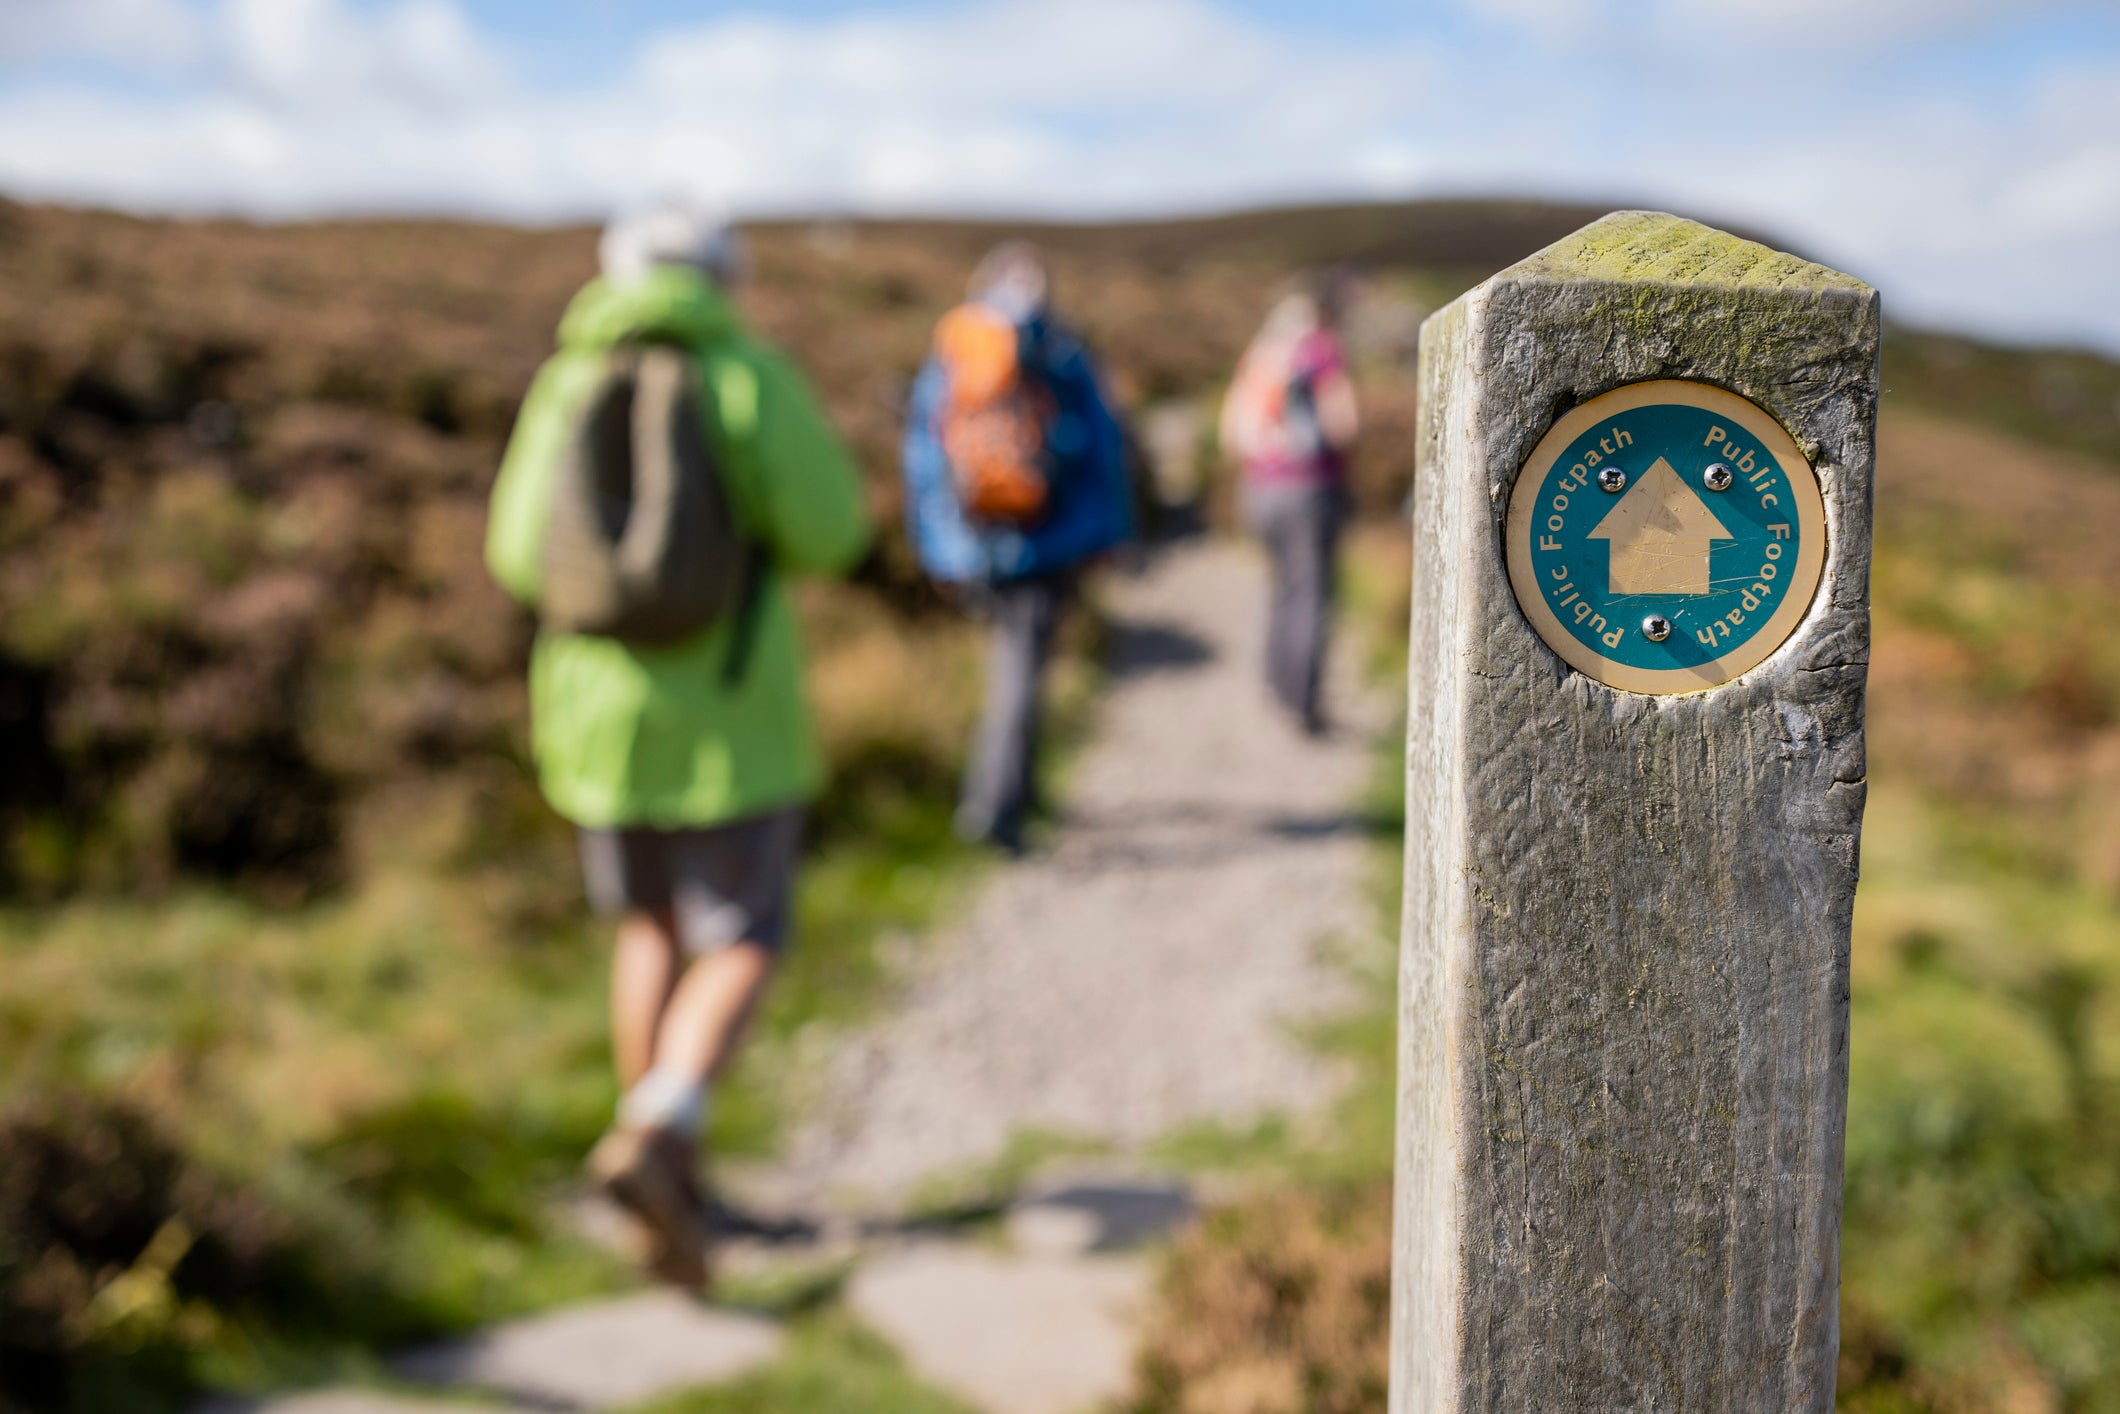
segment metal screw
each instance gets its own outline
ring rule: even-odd
[[[1627,475],[1623,470],[1615,466],[1607,466],[1597,473],[1597,483],[1606,493],[1616,493],[1623,489],[1627,482]]]
[[[1709,490],[1719,492],[1727,490],[1733,483],[1733,473],[1727,465],[1719,462],[1707,467],[1703,475],[1704,483]]]
[[[1669,638],[1672,628],[1670,621],[1661,615],[1650,614],[1642,621],[1642,632],[1650,641],[1660,643]]]

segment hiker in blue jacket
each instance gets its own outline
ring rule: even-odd
[[[1041,679],[1059,621],[1085,562],[1133,538],[1134,521],[1122,433],[1091,357],[1080,339],[1049,312],[1049,270],[1040,251],[1021,241],[1000,245],[979,264],[969,286],[970,303],[943,321],[936,347],[914,384],[902,449],[909,531],[924,569],[935,581],[961,591],[967,603],[988,616],[991,626],[986,703],[965,778],[956,823],[960,836],[1018,852],[1034,805]],[[1010,373],[1035,417],[1037,509],[1005,516],[982,515],[968,486],[962,439],[952,440],[954,410],[973,376],[954,355],[947,334],[969,314],[1013,332]]]

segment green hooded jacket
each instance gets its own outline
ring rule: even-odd
[[[624,340],[645,339],[682,345],[698,357],[712,442],[740,517],[770,556],[746,672],[732,688],[722,678],[732,625],[725,621],[678,645],[639,646],[594,636],[541,634],[534,650],[530,684],[534,750],[542,789],[558,813],[585,827],[704,827],[806,801],[822,784],[823,769],[804,689],[802,649],[783,573],[837,574],[853,565],[869,545],[870,531],[856,472],[802,376],[787,358],[747,334],[722,294],[707,279],[679,267],[657,267],[646,278],[619,286],[595,280],[574,298],[559,328],[559,350],[539,372],[524,403],[493,492],[486,548],[488,569],[510,595],[534,607],[539,597],[545,534],[557,471],[574,418],[600,376],[605,351]]]

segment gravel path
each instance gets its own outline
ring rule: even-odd
[[[872,1029],[835,1042],[814,1120],[798,1131],[771,1186],[786,1197],[892,1203],[927,1177],[957,1173],[1001,1155],[1014,1134],[1033,1129],[1104,1141],[1123,1153],[1195,1120],[1246,1121],[1278,1111],[1298,1116],[1332,1095],[1335,1077],[1290,1034],[1292,1024],[1333,1008],[1346,987],[1324,951],[1372,923],[1363,891],[1368,854],[1352,808],[1368,777],[1378,704],[1354,699],[1345,655],[1335,684],[1344,719],[1329,740],[1307,741],[1268,703],[1261,672],[1264,567],[1245,547],[1198,542],[1169,551],[1140,576],[1112,584],[1107,599],[1116,628],[1112,685],[1095,738],[1070,773],[1061,827],[1045,849],[999,873],[949,933],[923,952],[898,1004]]]

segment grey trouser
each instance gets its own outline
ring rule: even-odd
[[[1331,624],[1338,543],[1344,515],[1344,492],[1337,486],[1297,483],[1252,485],[1247,494],[1247,518],[1270,554],[1272,579],[1266,654],[1267,677],[1276,697],[1309,727],[1321,725],[1320,686]]]
[[[805,811],[797,805],[709,827],[668,829],[640,827],[578,830],[587,892],[594,910],[608,917],[639,909],[672,916],[685,951],[702,956],[743,940],[779,953],[788,936],[794,878],[800,854]]]
[[[1040,702],[1042,678],[1059,619],[1073,590],[1073,575],[1064,573],[996,584],[991,590],[988,668],[984,708],[964,783],[956,827],[961,835],[1017,847],[1035,804],[1035,772],[1041,720]]]

